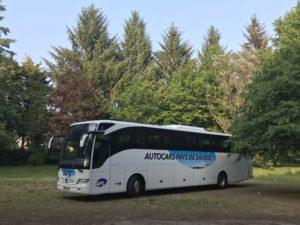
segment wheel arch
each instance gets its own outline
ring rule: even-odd
[[[135,173],[131,174],[128,178],[126,182],[126,189],[127,191],[127,186],[130,179],[135,176],[138,176],[141,180],[143,184],[143,188],[145,191],[146,185],[146,181],[144,177],[141,173]]]

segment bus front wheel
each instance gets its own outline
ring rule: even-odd
[[[218,176],[217,186],[219,189],[223,189],[227,187],[228,183],[227,176],[225,172],[221,172]]]
[[[144,191],[144,186],[145,188],[144,182],[142,177],[138,175],[134,175],[128,180],[126,192],[129,197],[137,197],[141,195]]]

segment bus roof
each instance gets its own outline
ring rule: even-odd
[[[92,121],[87,121],[79,122],[71,124],[71,126],[76,125],[84,124],[89,123],[95,123],[99,125],[101,123],[113,123],[117,125],[121,125],[125,127],[135,127],[133,126],[143,127],[156,128],[161,129],[172,130],[189,132],[200,133],[216,135],[228,136],[232,136],[229,134],[227,134],[215,132],[211,132],[207,131],[203,128],[190,126],[180,125],[174,125],[176,124],[168,125],[155,125],[145,124],[130,122],[121,121],[109,120],[90,120]]]

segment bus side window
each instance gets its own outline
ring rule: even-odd
[[[140,128],[138,129],[137,142],[138,148],[144,149],[147,148],[147,136],[146,129],[142,128]]]
[[[161,136],[160,136],[158,131],[154,129],[148,129],[147,132],[147,148],[152,149],[162,149],[161,142]]]

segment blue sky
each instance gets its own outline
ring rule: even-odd
[[[151,38],[154,51],[158,50],[159,46],[158,42],[162,40],[162,35],[173,22],[183,33],[183,38],[193,46],[195,51],[201,49],[203,38],[209,26],[213,25],[218,28],[221,33],[222,37],[221,43],[229,50],[240,50],[240,45],[244,40],[243,34],[244,28],[249,22],[251,16],[255,14],[261,22],[265,24],[267,32],[271,35],[274,35],[274,28],[273,24],[276,19],[283,16],[293,7],[297,5],[297,0],[197,0],[153,0],[149,1],[135,0],[33,0],[2,0],[2,4],[6,6],[7,11],[3,14],[5,18],[0,25],[8,27],[12,33],[8,34],[10,38],[16,39],[16,43],[11,46],[12,50],[17,53],[16,58],[20,63],[26,55],[32,57],[35,62],[41,62],[42,58],[51,59],[48,53],[55,46],[70,47],[66,31],[67,27],[75,27],[77,18],[82,8],[94,3],[97,7],[102,9],[109,22],[109,30],[111,34],[116,35],[121,40],[123,36],[123,27],[125,20],[130,17],[131,11],[135,10],[139,11],[147,26],[147,31]]]

